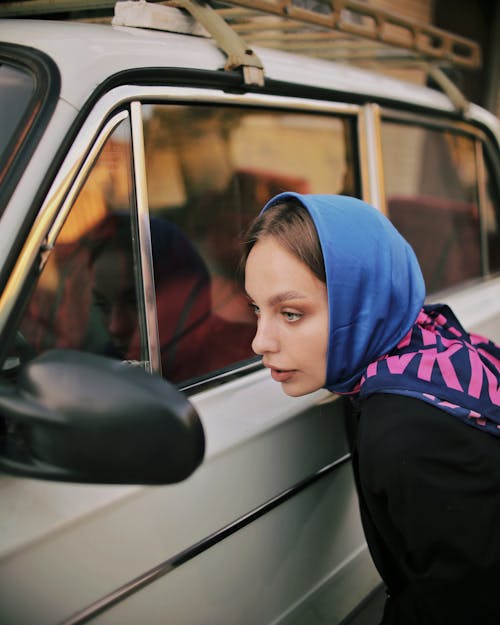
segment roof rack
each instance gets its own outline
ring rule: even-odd
[[[367,60],[381,62],[425,65],[427,70],[459,109],[464,110],[467,101],[440,69],[451,65],[474,70],[481,65],[480,47],[476,42],[358,0],[222,0],[212,0],[210,4],[204,0],[173,0],[163,1],[127,0],[121,1],[103,0],[19,0],[0,4],[0,17],[66,16],[87,19],[109,15],[114,8],[113,23],[126,25],[210,35],[227,56],[226,69],[242,68],[245,83],[263,85],[264,73],[262,64],[251,48],[252,45],[281,49],[305,55],[357,63]],[[172,7],[181,8],[205,28],[201,30],[191,23],[188,29],[178,26],[179,19],[174,16]]]
[[[412,20],[376,6],[357,0],[229,0],[228,4],[239,8],[218,9],[218,13],[226,18],[237,32],[246,36],[247,41],[266,41],[267,46],[296,50],[316,56],[330,56],[332,52],[332,43],[337,44],[341,40],[351,46],[350,55],[359,47],[359,38],[396,47],[428,59],[435,59],[474,69],[480,65],[480,48],[475,42],[432,26]],[[276,19],[263,18],[263,14]]]

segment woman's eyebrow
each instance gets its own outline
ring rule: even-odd
[[[269,305],[274,306],[286,301],[299,299],[303,299],[306,297],[299,292],[295,291],[284,291],[286,292],[279,293],[271,297],[268,302]],[[251,303],[255,300],[245,291],[245,295]]]
[[[296,291],[284,291],[286,292],[279,293],[273,296],[269,300],[269,305],[273,306],[277,305],[285,301],[301,299],[304,299],[304,295]]]

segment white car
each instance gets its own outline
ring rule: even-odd
[[[300,398],[287,398],[250,350],[254,326],[237,271],[241,233],[269,197],[283,190],[354,195],[368,200],[389,216],[414,247],[422,266],[431,300],[446,300],[468,328],[500,340],[500,125],[494,115],[430,87],[408,83],[343,64],[259,47],[248,71],[227,65],[227,56],[211,38],[126,25],[126,17],[112,25],[42,20],[0,19],[0,321],[2,380],[0,391],[0,621],[6,625],[138,625],[312,625],[345,623],[380,584],[363,537],[351,467],[344,401],[324,391]],[[143,24],[148,27],[146,5],[141,7]]]

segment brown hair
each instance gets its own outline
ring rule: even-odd
[[[242,262],[243,268],[254,245],[261,239],[267,236],[272,236],[286,249],[303,262],[321,282],[326,282],[326,276],[323,256],[319,239],[314,223],[306,208],[296,198],[290,198],[273,205],[257,217],[250,226],[243,240],[244,248]]]

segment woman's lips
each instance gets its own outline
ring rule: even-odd
[[[294,370],[283,370],[271,367],[270,369],[271,373],[271,377],[277,382],[282,383],[289,381],[294,374]]]

